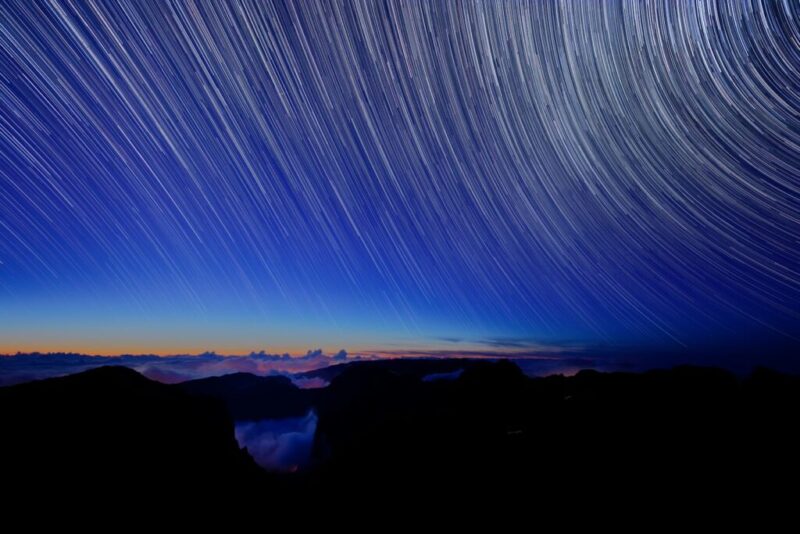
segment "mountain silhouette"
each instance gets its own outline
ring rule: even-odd
[[[380,360],[358,360],[325,367],[298,374],[303,378],[320,378],[329,382],[339,375],[354,368],[363,369],[382,369],[390,371],[397,375],[409,376],[417,378],[421,378],[427,375],[449,373],[485,363],[480,360],[464,358],[396,358]]]
[[[0,451],[4,480],[14,487],[41,486],[68,489],[78,480],[87,487],[112,491],[144,485],[168,492],[246,495],[260,502],[302,502],[337,495],[366,502],[413,498],[434,503],[444,495],[453,498],[509,499],[523,497],[543,510],[566,506],[668,506],[676,501],[701,502],[709,495],[732,502],[745,496],[773,496],[798,479],[800,442],[795,424],[800,413],[800,379],[761,368],[744,380],[718,368],[686,367],[635,374],[583,371],[572,377],[528,378],[510,361],[452,361],[445,365],[358,362],[340,366],[327,387],[307,390],[296,388],[288,378],[236,374],[173,385],[156,383],[125,367],[103,367],[74,375],[0,388],[0,424],[4,435]],[[234,438],[234,423],[298,417],[313,409],[318,418],[310,463],[295,474],[269,474],[257,467]],[[424,381],[427,374],[460,371],[446,380]],[[273,441],[290,447],[294,438],[277,439]]]
[[[73,495],[78,485],[86,496],[128,494],[138,491],[163,494],[193,494],[219,491],[221,487],[229,491],[261,485],[265,475],[235,441],[232,422],[223,404],[212,399],[191,396],[177,388],[152,381],[126,367],[107,366],[71,375],[0,388],[0,426],[3,436],[0,451],[4,484],[17,488],[27,488],[36,493]]]
[[[247,373],[235,373],[221,376],[188,381],[178,385],[180,389],[192,395],[212,397],[224,402],[234,420],[252,420],[303,416],[310,409],[310,398],[304,391],[297,387],[286,376],[274,376],[262,377]]]

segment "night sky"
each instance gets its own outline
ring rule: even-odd
[[[649,354],[792,354],[800,340],[800,1],[460,1],[124,2],[0,1],[0,352],[70,350],[94,354],[269,350],[297,354],[313,348],[387,354],[486,351],[534,354],[627,352],[645,360]]]

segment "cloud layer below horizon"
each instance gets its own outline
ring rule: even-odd
[[[278,374],[292,377],[296,374],[350,361],[369,359],[369,356],[349,356],[344,349],[328,356],[320,349],[314,349],[301,356],[292,356],[288,354],[269,354],[262,351],[243,356],[225,356],[209,352],[196,355],[177,355],[167,356],[145,355],[96,356],[62,353],[41,354],[35,353],[0,356],[0,386],[76,373],[103,365],[119,365],[129,367],[154,380],[165,383],[176,383],[194,379],[240,372],[264,376]],[[310,379],[295,378],[296,383],[302,387],[312,387],[322,384]]]

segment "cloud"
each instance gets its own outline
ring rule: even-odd
[[[528,348],[541,346],[541,343],[538,343],[530,339],[520,338],[486,338],[478,341],[479,344],[501,348]]]
[[[330,383],[323,378],[317,377],[308,378],[304,377],[292,376],[291,379],[294,384],[298,387],[304,389],[313,389],[325,387]]]
[[[323,353],[322,349],[317,348],[319,349],[311,350],[307,351],[306,355],[302,358],[308,359],[312,359],[317,358],[323,355]]]
[[[331,356],[318,347],[302,356],[294,357],[288,354],[271,354],[264,351],[253,352],[245,356],[224,356],[211,352],[194,355],[176,355],[163,357],[152,355],[91,356],[71,353],[34,354],[19,354],[11,356],[0,356],[0,385],[10,385],[27,381],[71,374],[104,365],[121,365],[133,368],[148,378],[166,383],[176,383],[188,380],[241,372],[264,376],[278,374],[289,375],[305,372],[352,360],[361,359],[361,356],[351,356],[343,348]],[[321,387],[320,383],[310,382],[300,387]]]
[[[588,348],[585,343],[576,340],[566,339],[540,339],[532,337],[518,336],[497,336],[493,337],[473,338],[451,337],[436,337],[435,340],[442,341],[452,344],[457,344],[475,347],[483,346],[492,349],[522,349],[530,351],[536,350],[543,353],[548,352],[559,352],[565,350],[579,350]]]
[[[516,338],[490,338],[498,347],[489,346],[485,349],[466,346],[460,351],[457,344],[448,349],[424,350],[370,350],[357,354],[350,354],[344,349],[329,355],[320,348],[311,349],[299,356],[258,351],[241,356],[225,356],[211,352],[194,355],[155,356],[151,355],[92,356],[72,353],[30,354],[19,354],[12,356],[0,356],[0,385],[8,385],[38,379],[71,374],[103,365],[123,365],[134,369],[151,379],[166,383],[176,383],[189,380],[242,372],[265,376],[278,374],[290,377],[298,386],[306,388],[324,387],[326,382],[318,380],[300,379],[294,375],[342,363],[385,358],[426,358],[513,359],[524,372],[532,377],[553,374],[571,374],[583,369],[617,370],[626,369],[626,361],[641,361],[634,352],[604,347],[565,348],[558,350],[553,346],[542,348],[537,346],[522,349],[516,346],[525,343]],[[647,362],[650,366],[671,366],[669,357],[652,354]]]
[[[464,371],[464,369],[459,369],[450,372],[434,373],[423,376],[422,381],[427,382],[431,382],[444,380],[449,381],[458,379]]]
[[[252,422],[245,422],[237,423],[235,427],[235,436],[240,446],[246,447],[249,453],[258,464],[264,468],[273,471],[292,472],[305,467],[309,464],[318,420],[316,413],[312,410],[306,416],[298,418],[270,419]]]

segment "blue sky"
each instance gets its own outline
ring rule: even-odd
[[[525,350],[628,350],[682,352],[794,351],[800,336],[800,155],[800,62],[796,4],[517,2],[376,2],[260,4],[140,2],[131,7],[4,2],[0,11],[0,351],[71,350],[96,354],[271,350],[298,353],[320,346],[330,350],[480,350],[492,339],[524,340]]]

